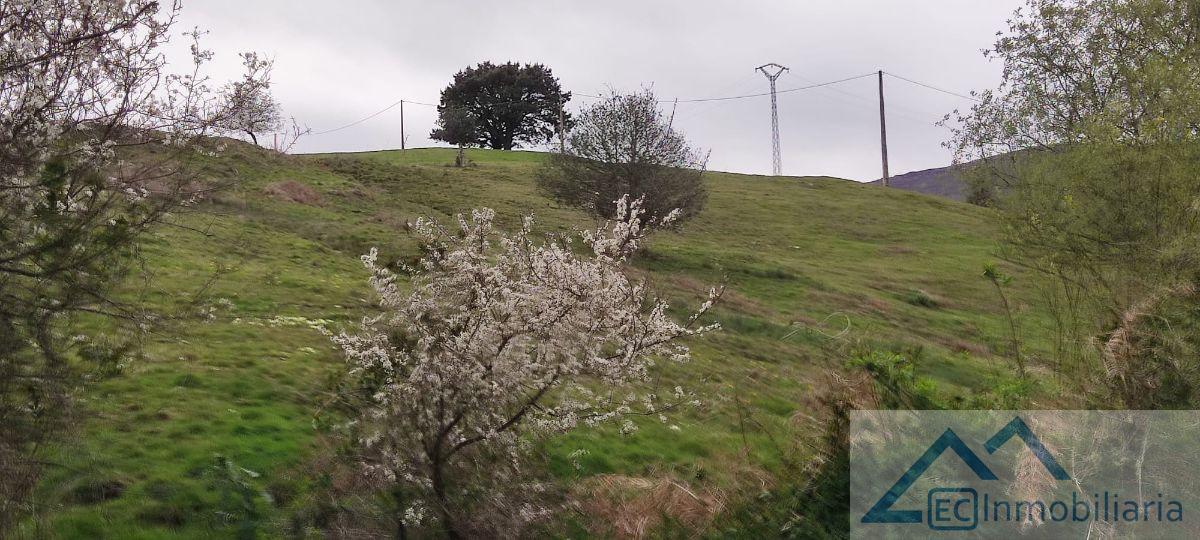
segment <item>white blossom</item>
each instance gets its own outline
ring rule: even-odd
[[[667,303],[650,295],[644,282],[631,280],[625,271],[628,260],[645,238],[640,202],[621,197],[618,220],[579,234],[592,256],[577,256],[566,237],[535,242],[530,217],[511,235],[494,230],[494,211],[482,209],[457,217],[458,231],[450,232],[433,220],[418,219],[411,229],[425,240],[427,251],[409,285],[382,264],[375,249],[361,258],[371,273],[370,284],[378,296],[381,313],[363,319],[359,330],[330,335],[347,360],[350,373],[370,388],[370,405],[362,416],[364,431],[360,442],[373,457],[373,467],[389,467],[396,477],[445,493],[441,472],[452,466],[468,467],[479,453],[509,455],[512,466],[532,439],[612,419],[624,419],[621,431],[626,434],[637,428],[628,416],[665,413],[675,405],[662,402],[657,394],[637,390],[650,380],[655,356],[686,362],[689,349],[677,339],[716,329],[697,323],[723,291],[714,287],[699,310],[680,323],[670,317]],[[673,396],[681,402],[688,395],[677,386]]]

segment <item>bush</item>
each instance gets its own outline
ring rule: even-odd
[[[676,131],[660,109],[653,93],[647,90],[636,94],[614,95],[584,110],[559,152],[552,154],[538,177],[539,188],[562,203],[582,208],[606,219],[614,219],[617,199],[628,193],[633,199],[642,198],[647,218],[661,219],[674,209],[680,209],[680,220],[699,214],[708,197],[701,177],[707,158],[688,145],[682,134]]]
[[[377,263],[377,250],[362,258],[383,311],[378,317],[366,317],[358,330],[330,335],[348,360],[347,383],[356,389],[346,399],[359,410],[353,433],[361,448],[364,471],[393,495],[397,533],[435,521],[449,537],[518,536],[503,532],[536,523],[554,514],[539,502],[547,489],[523,468],[531,442],[606,421],[622,421],[622,434],[638,428],[629,416],[655,414],[693,401],[680,386],[671,395],[643,394],[637,389],[651,383],[654,362],[688,360],[688,348],[677,341],[718,328],[698,323],[722,292],[711,288],[708,299],[680,325],[669,315],[667,302],[654,297],[626,274],[629,258],[646,239],[640,204],[622,195],[616,221],[577,235],[593,256],[576,256],[569,239],[555,238],[540,244],[533,240],[531,217],[513,234],[497,232],[490,208],[458,216],[459,230],[452,232],[432,220],[419,219],[412,229],[425,244],[426,254],[404,288],[398,275]]]
[[[904,302],[915,306],[929,308],[939,308],[939,303],[926,292],[918,289],[913,289],[902,294],[901,298]]]

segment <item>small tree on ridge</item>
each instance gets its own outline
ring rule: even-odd
[[[660,218],[678,208],[680,220],[699,214],[708,196],[702,181],[706,158],[688,144],[684,136],[673,128],[670,118],[663,114],[652,91],[645,90],[639,93],[612,96],[583,110],[566,139],[565,149],[552,154],[539,175],[538,182],[541,189],[561,202],[580,207],[606,219],[614,219],[617,210],[613,203],[624,194],[643,199],[646,213],[650,218]]]

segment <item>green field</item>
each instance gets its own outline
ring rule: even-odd
[[[290,520],[324,481],[315,462],[329,443],[315,426],[328,424],[327,391],[343,364],[314,324],[352,324],[372,308],[360,255],[376,245],[385,260],[413,261],[418,251],[403,225],[421,215],[443,218],[481,205],[495,208],[502,224],[515,224],[522,214],[534,213],[539,227],[550,232],[595,225],[594,221],[535,193],[532,177],[542,157],[539,153],[471,150],[472,167],[452,168],[453,152],[442,148],[283,158],[233,143],[224,156],[207,158],[206,175],[228,187],[154,231],[143,246],[145,265],[127,288],[164,313],[180,309],[216,274],[205,301],[207,309],[149,336],[138,359],[82,396],[84,412],[67,443],[55,451],[38,495],[47,511],[22,527],[21,535],[69,538],[233,538],[239,502],[223,495],[214,464],[221,455],[247,470],[246,482],[271,497],[255,497],[257,524],[264,536],[284,536]],[[1001,355],[1009,335],[996,293],[980,275],[984,264],[994,260],[995,225],[988,210],[937,198],[823,177],[772,177],[713,173],[705,175],[710,195],[706,210],[678,231],[658,233],[634,266],[681,310],[702,300],[709,286],[725,281],[730,289],[715,315],[725,329],[693,343],[694,362],[664,368],[663,381],[696,392],[704,405],[671,418],[669,425],[647,420],[636,434],[624,438],[611,429],[581,432],[546,445],[551,471],[564,483],[583,484],[603,473],[651,479],[677,478],[699,492],[723,493],[730,506],[762,490],[779,464],[778,442],[795,436],[828,372],[843,367],[848,351],[873,347],[907,354],[949,401],[992,386],[1012,372]],[[1027,353],[1038,356],[1047,341],[1040,315],[1022,308]],[[1019,305],[1030,303],[1036,290],[1019,274],[1011,291]],[[568,455],[580,448],[589,452],[574,465]]]

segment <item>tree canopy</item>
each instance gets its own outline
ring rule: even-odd
[[[273,66],[273,60],[266,59],[253,52],[242,53],[243,63],[247,71],[243,79],[229,84],[225,91],[229,109],[235,112],[227,117],[219,127],[230,132],[248,135],[254,144],[258,144],[257,135],[274,131],[283,128],[283,119],[280,106],[270,91],[269,77]],[[254,78],[261,73],[262,77]]]
[[[497,65],[490,62],[483,62],[474,67],[469,67],[456,74],[452,82],[442,92],[438,110],[440,118],[450,114],[467,114],[475,120],[472,136],[465,142],[444,129],[435,129],[431,134],[431,138],[456,144],[510,150],[524,144],[539,144],[550,140],[557,131],[560,119],[568,123],[571,117],[562,109],[571,96],[569,92],[563,92],[551,69],[541,64],[520,64],[512,62]]]
[[[1200,350],[1200,316],[1163,299],[1194,296],[1200,280],[1200,219],[1196,211],[1200,180],[1200,2],[1194,0],[1030,0],[987,54],[1005,65],[1000,88],[980,94],[981,100],[961,121],[954,141],[961,159],[983,159],[984,166],[976,168],[974,182],[991,191],[1005,221],[1007,257],[1052,278],[1057,286],[1048,292],[1065,350],[1078,348],[1073,344],[1104,343],[1100,350],[1074,350],[1069,358],[1104,362],[1099,379],[1122,405],[1135,408],[1193,406],[1200,398],[1200,365],[1189,351]],[[1169,386],[1190,389],[1181,393],[1151,391]]]

